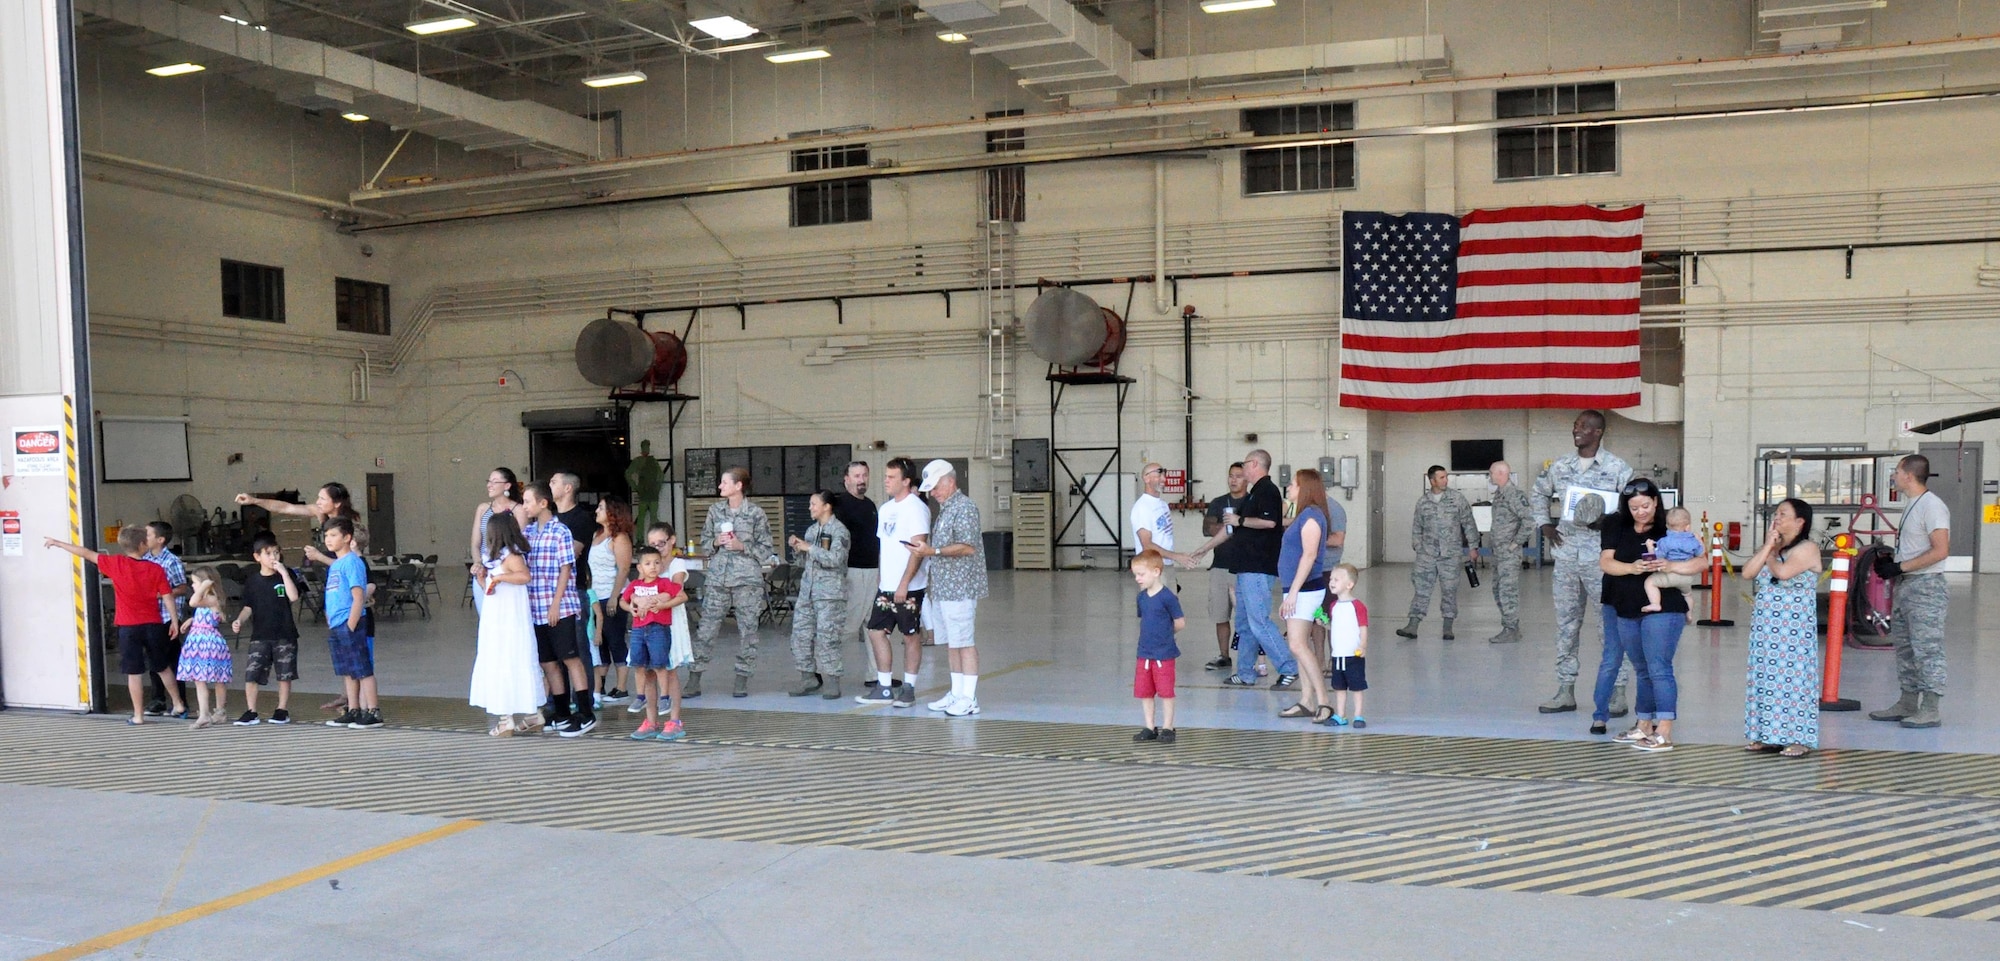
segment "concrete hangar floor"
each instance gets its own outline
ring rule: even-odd
[[[388,729],[124,727],[116,718],[0,714],[0,792],[9,838],[0,853],[0,960],[85,957],[256,958],[1158,957],[1341,955],[1372,958],[1537,958],[1591,944],[1681,958],[2000,957],[2000,892],[2000,737],[1991,708],[1996,604],[1969,576],[1952,584],[1950,692],[1941,729],[1916,732],[1851,714],[1825,716],[1822,751],[1798,761],[1740,752],[1745,629],[1689,629],[1677,663],[1683,695],[1677,752],[1647,755],[1586,735],[1587,716],[1536,714],[1552,686],[1546,573],[1523,576],[1525,644],[1494,647],[1480,640],[1498,628],[1489,597],[1463,591],[1457,641],[1392,636],[1410,597],[1407,567],[1368,570],[1359,590],[1375,615],[1367,732],[1329,731],[1274,717],[1286,694],[1225,689],[1198,665],[1213,653],[1199,572],[1186,574],[1179,744],[1135,745],[1130,579],[1118,572],[997,574],[980,615],[983,714],[963,719],[783,695],[791,675],[785,625],[769,626],[752,697],[690,701],[686,742],[630,742],[634,717],[613,708],[591,737],[493,739],[463,699],[475,624],[450,584],[428,617],[383,618],[377,637]],[[1850,651],[1843,693],[1873,707],[1895,697],[1890,655]],[[308,630],[296,713],[314,722],[331,672]],[[1730,611],[1747,623],[1747,599],[1731,584]],[[859,688],[859,644],[847,649],[850,685]]]

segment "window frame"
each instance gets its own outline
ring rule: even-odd
[[[334,305],[335,324],[338,331],[378,336],[392,336],[392,310],[391,289],[389,284],[353,278],[335,276]],[[358,294],[368,295],[379,291],[380,329],[368,329],[350,325],[342,313],[343,304]],[[360,289],[355,291],[343,290],[346,285],[354,285]]]
[[[872,222],[872,179],[862,177],[794,184],[788,192],[788,226],[796,228]],[[797,173],[849,168],[867,169],[872,159],[867,143],[817,147],[796,148],[791,151],[788,162],[790,172]],[[818,218],[805,223],[799,215],[809,197]],[[853,216],[853,201],[847,191],[860,190],[861,216]],[[838,218],[827,219],[825,215],[836,209],[841,212]],[[811,166],[802,166],[802,161],[811,161]],[[842,163],[829,163],[835,159],[847,161]],[[830,199],[837,191],[838,199]]]
[[[1617,125],[1586,127],[1560,127],[1548,124],[1496,129],[1493,138],[1493,169],[1495,182],[1503,183],[1601,176],[1617,176],[1623,171],[1622,152],[1624,138],[1619,136]],[[1622,88],[1616,80],[1591,83],[1565,84],[1498,89],[1494,91],[1494,119],[1533,117],[1557,118],[1598,111],[1597,106],[1585,111],[1581,104],[1585,89],[1609,88],[1611,110],[1615,110],[1622,97]],[[1577,137],[1590,133],[1601,133],[1611,139],[1611,168],[1607,170],[1577,170],[1566,173],[1561,170],[1561,159],[1565,151],[1560,142],[1561,134],[1565,129]],[[1547,147],[1552,157],[1552,173],[1537,172],[1524,175],[1504,175],[1501,156],[1508,151],[1504,143],[1510,136],[1525,133],[1538,138],[1545,133],[1552,139]],[[1502,99],[1506,94],[1548,91],[1549,112],[1515,113],[1502,114]],[[1570,91],[1571,109],[1564,110],[1562,93],[1566,89]],[[1537,160],[1544,147],[1537,141],[1532,149]],[[1578,156],[1579,166],[1586,152],[1572,147],[1570,151]]]
[[[1016,164],[983,168],[981,177],[988,221],[995,222],[1026,223],[1025,181],[1026,165]],[[1013,152],[1026,150],[1026,128],[1005,128],[986,131],[985,136],[985,149],[988,154]],[[986,119],[1002,119],[1024,116],[1024,108],[986,111]],[[1012,200],[1011,210],[1008,203],[1009,192]]]
[[[225,318],[284,324],[287,318],[284,268],[265,264],[221,258],[219,279],[220,309]],[[270,316],[244,312],[246,272],[257,271],[264,281],[261,295]],[[230,308],[232,280],[234,281],[236,307],[234,311]]]
[[[1357,190],[1359,185],[1358,151],[1352,139],[1342,143],[1305,146],[1277,145],[1267,147],[1245,146],[1240,149],[1238,159],[1241,197],[1250,198]],[[1239,117],[1241,128],[1255,136],[1285,136],[1315,131],[1302,129],[1300,114],[1307,108],[1327,111],[1317,132],[1331,134],[1355,128],[1357,108],[1355,101],[1330,101],[1319,103],[1241,110]],[[1302,159],[1306,151],[1324,151],[1327,186],[1301,187],[1299,173],[1306,168]],[[1253,168],[1252,156],[1277,158],[1279,188],[1267,190],[1252,190],[1252,169],[1263,170],[1261,164]],[[1268,132],[1259,131],[1259,119],[1276,118],[1276,123],[1260,124],[1274,128]],[[1344,152],[1349,182],[1341,183],[1342,157]],[[1290,186],[1286,185],[1285,169],[1288,161],[1292,164]],[[1283,115],[1289,111],[1294,115],[1288,118]]]

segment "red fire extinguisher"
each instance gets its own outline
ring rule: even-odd
[[[1727,523],[1726,534],[1727,549],[1733,552],[1740,551],[1742,536],[1742,523],[1733,521]]]

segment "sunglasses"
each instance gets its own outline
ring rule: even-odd
[[[1638,494],[1644,494],[1651,495],[1657,492],[1653,484],[1647,481],[1635,481],[1627,484],[1621,491],[1621,495],[1628,496]]]

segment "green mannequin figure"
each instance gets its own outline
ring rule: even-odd
[[[642,532],[657,519],[659,494],[663,481],[663,470],[660,462],[650,454],[650,440],[641,440],[640,455],[629,462],[625,475],[632,492],[634,519],[638,531]]]

